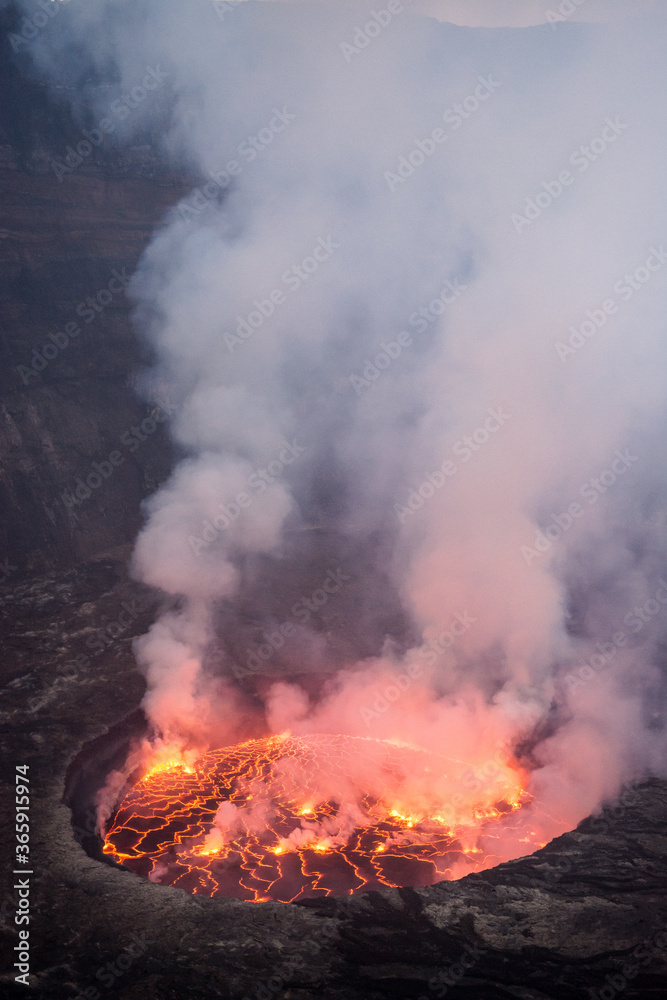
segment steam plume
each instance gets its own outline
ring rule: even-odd
[[[552,23],[544,5],[503,5],[508,25],[530,6],[532,27],[499,30],[455,25],[463,5],[392,4],[392,16],[376,16],[379,5],[340,3],[193,4],[175,0],[70,4],[32,44],[37,65],[56,76],[74,52],[105,85],[87,94],[101,117],[113,92],[130,90],[150,67],[159,65],[175,98],[163,154],[192,173],[194,192],[170,213],[141,261],[132,286],[139,328],[154,347],[157,366],[144,379],[147,394],[164,384],[177,410],[171,429],[184,457],[148,506],[133,563],[138,577],[169,594],[170,606],[137,647],[149,684],[146,707],[161,732],[211,745],[233,738],[235,671],[248,650],[224,651],[225,622],[252,603],[269,635],[282,621],[260,579],[298,595],[302,579],[321,589],[313,564],[334,554],[313,528],[337,540],[341,570],[364,597],[360,632],[372,605],[402,608],[403,624],[333,655],[319,629],[298,619],[271,666],[292,676],[262,690],[268,729],[399,738],[466,760],[489,761],[504,746],[517,746],[533,766],[533,791],[565,821],[574,822],[639,773],[665,771],[664,577],[664,326],[667,212],[661,190],[665,150],[664,11],[658,9],[617,24]],[[337,669],[316,691],[292,679],[313,664]],[[494,24],[494,4],[477,4],[469,16],[472,25]],[[139,129],[150,112],[148,100],[127,127]]]

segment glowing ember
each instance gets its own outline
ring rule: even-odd
[[[478,846],[495,823],[526,803],[519,767],[505,767],[485,796],[469,793],[464,805],[456,791],[464,764],[417,749],[380,740],[318,734],[298,738],[287,735],[252,741],[206,754],[188,766],[176,760],[162,762],[150,770],[122,801],[105,839],[104,850],[134,872],[196,894],[223,895],[254,901],[290,901],[308,896],[348,893],[389,886],[424,885],[484,868],[497,861]]]

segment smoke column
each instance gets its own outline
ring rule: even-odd
[[[300,669],[261,687],[267,731],[329,732],[397,739],[484,764],[509,745],[531,762],[531,791],[564,823],[574,823],[636,775],[665,772],[665,571],[663,430],[667,209],[663,193],[666,12],[647,3],[633,17],[600,21],[601,5],[553,18],[546,4],[501,5],[497,4],[466,4],[470,27],[462,24],[463,4],[223,3],[145,2],[68,3],[31,46],[39,71],[62,79],[69,64],[99,118],[155,66],[174,99],[163,156],[193,177],[193,192],[170,212],[143,257],[132,286],[138,328],[154,349],[156,365],[143,379],[147,396],[165,385],[174,409],[171,432],[182,456],[168,482],[148,501],[133,572],[165,593],[165,611],[136,648],[149,685],[144,707],[163,736],[210,746],[230,742],[248,697],[234,678],[240,659],[222,650],[226,614],[250,593],[261,606],[261,574],[288,591],[299,574],[305,536],[317,556],[317,527],[339,540],[339,559],[328,550],[311,590],[321,590],[328,570],[351,580],[368,603],[401,606],[404,624],[365,647],[332,657],[314,619],[296,621],[276,662],[300,662]],[[328,667],[316,693],[294,679],[313,663]],[[151,119],[148,99],[122,127],[128,139]],[[281,623],[267,610],[267,635]]]

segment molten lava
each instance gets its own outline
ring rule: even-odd
[[[117,810],[106,835],[104,851],[126,867],[157,882],[206,896],[223,895],[257,902],[271,900],[287,902],[309,896],[351,893],[390,886],[425,885],[493,865],[500,859],[482,849],[497,823],[526,804],[529,798],[521,789],[525,777],[517,765],[498,768],[495,780],[478,791],[454,794],[461,786],[461,773],[468,765],[404,745],[375,739],[319,734],[302,737],[280,736],[255,740],[205,754],[189,766],[174,760],[156,765],[129,791]]]

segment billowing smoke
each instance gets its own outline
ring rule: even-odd
[[[586,4],[502,4],[504,24],[534,24],[497,29],[499,4],[332,3],[79,2],[67,4],[30,45],[39,67],[82,88],[98,122],[151,71],[174,100],[161,148],[168,162],[191,173],[194,191],[170,212],[144,255],[132,284],[138,328],[155,350],[155,367],[143,377],[146,396],[165,391],[174,408],[172,435],[183,456],[170,479],[148,503],[134,558],[134,573],[166,594],[165,612],[136,647],[149,686],[144,706],[162,735],[213,747],[234,739],[236,719],[262,699],[265,732],[329,732],[398,739],[474,763],[480,772],[509,746],[533,768],[531,790],[560,821],[574,823],[633,776],[665,770],[664,696],[665,573],[663,429],[667,206],[661,192],[666,145],[664,11],[644,4],[633,19],[586,25]],[[123,139],[151,119],[151,94],[123,124]],[[455,24],[466,6],[475,26]]]

